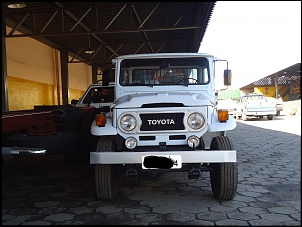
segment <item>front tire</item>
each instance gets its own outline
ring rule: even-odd
[[[99,112],[95,109],[88,111],[84,113],[81,119],[80,128],[80,133],[79,131],[80,137],[80,143],[79,156],[82,164],[85,165],[89,165],[90,163],[90,153],[91,151],[95,151],[97,144],[98,141],[98,137],[91,134],[91,125],[95,118],[95,115]]]
[[[210,176],[212,192],[215,197],[220,200],[225,201],[232,200],[237,192],[238,176],[238,170],[237,163],[212,163],[213,170],[210,171]],[[218,136],[213,138],[210,147],[211,150],[234,150],[232,142],[228,137],[224,136]]]
[[[273,120],[273,115],[268,115],[267,118],[269,120]]]
[[[111,200],[115,198],[117,193],[117,174],[113,165],[109,164],[96,164],[95,167],[95,181],[97,198],[101,200]],[[97,147],[97,152],[100,152],[113,151],[116,149],[116,145],[113,139],[112,139],[104,137],[98,140]]]

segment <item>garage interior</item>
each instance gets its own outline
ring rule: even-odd
[[[59,71],[61,83],[60,91],[62,98],[61,104],[70,104],[70,83],[73,79],[74,75],[70,73],[69,64],[85,64],[91,68],[91,80],[94,84],[113,58],[126,54],[153,53],[186,52],[198,52],[201,43],[216,3],[212,2],[17,2],[10,9],[12,2],[2,2],[2,111],[9,111],[7,55],[7,42],[13,39],[22,42],[23,38],[30,38],[42,43],[58,51],[60,62]],[[301,99],[300,81],[301,73],[301,62],[240,88],[243,93],[252,92],[257,88],[263,93],[268,92],[270,97],[278,97],[279,93],[285,101]]]
[[[8,7],[11,2],[2,2],[2,65],[2,111],[8,111],[6,55],[6,39],[32,38],[60,52],[61,66],[60,70],[62,83],[62,94],[63,104],[68,104],[69,99],[68,92],[68,64],[84,63],[92,67],[92,82],[97,82],[97,77],[114,57],[126,54],[182,52],[198,52],[203,37],[216,2],[21,2],[12,8]],[[6,27],[12,28],[8,32]]]

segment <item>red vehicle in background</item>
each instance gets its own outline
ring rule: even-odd
[[[89,86],[86,92],[80,100],[72,100],[72,104],[64,105],[36,106],[31,110],[26,110],[2,112],[1,121],[2,119],[2,156],[41,155],[50,155],[63,154],[67,163],[74,163],[83,162],[89,164],[89,152],[94,149],[97,141],[96,137],[90,133],[90,126],[97,113],[108,112],[114,100],[113,91],[115,86],[111,84],[105,87],[100,83],[96,83]]]

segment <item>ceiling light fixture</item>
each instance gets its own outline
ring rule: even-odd
[[[88,49],[84,52],[87,54],[91,54],[95,53],[95,51],[91,49]]]
[[[88,37],[89,47],[85,52],[87,54],[92,54],[96,52],[91,48],[90,41],[90,36],[88,33]]]
[[[23,2],[13,2],[9,4],[8,3],[7,7],[12,9],[16,9],[25,8],[26,6],[27,5]]]

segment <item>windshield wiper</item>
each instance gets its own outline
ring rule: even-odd
[[[133,83],[129,85],[134,86],[138,86],[136,85],[141,86],[147,86],[152,87],[155,85],[153,84],[149,84],[137,83]]]

